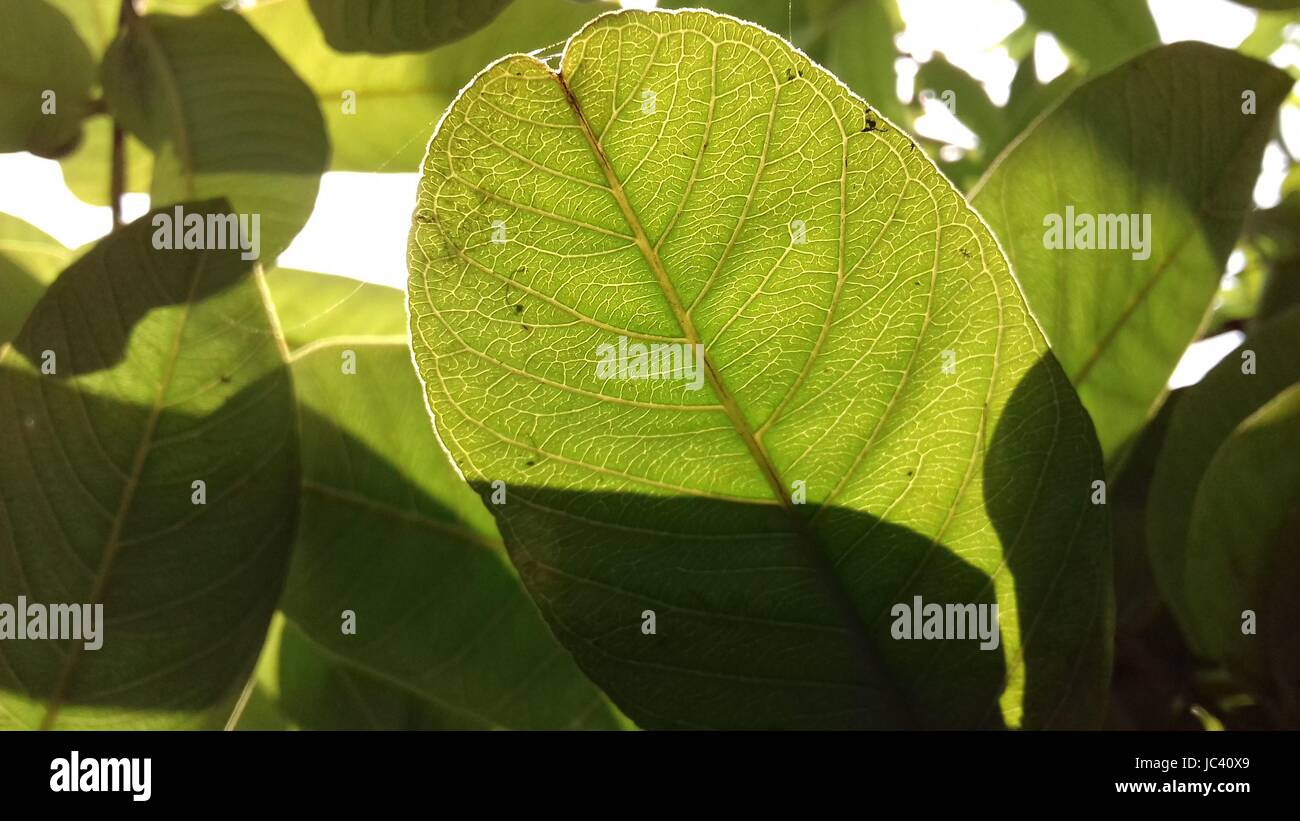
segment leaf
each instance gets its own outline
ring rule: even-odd
[[[1106,69],[1160,44],[1160,36],[1147,4],[1130,0],[1091,0],[1087,3],[1065,2],[1058,0],[1018,0],[1031,25],[1051,33],[1065,46],[1083,58],[1094,72]]]
[[[291,351],[297,352],[309,345],[333,344],[341,338],[349,338],[364,344],[385,343],[407,344],[407,332],[403,293],[393,288],[320,273],[278,268],[267,274],[267,281],[286,341]]]
[[[1238,46],[1238,51],[1261,60],[1266,60],[1287,42],[1287,28],[1300,21],[1300,16],[1294,12],[1264,11],[1257,15],[1254,31]]]
[[[991,100],[981,84],[964,71],[951,64],[942,54],[936,54],[931,60],[921,65],[916,77],[916,85],[923,94],[932,94],[940,102],[945,101],[945,95],[949,95],[953,103],[955,116],[983,140],[986,134],[996,134],[1002,130],[1002,112]]]
[[[1272,691],[1270,650],[1287,648],[1290,659],[1300,647],[1292,636],[1277,642],[1281,634],[1291,633],[1295,625],[1294,587],[1278,587],[1278,580],[1296,580],[1300,553],[1297,531],[1289,530],[1300,518],[1300,410],[1300,382],[1286,388],[1245,419],[1221,445],[1204,472],[1191,514],[1185,558],[1186,602],[1186,610],[1195,645],[1212,660],[1220,661],[1264,693]],[[1259,620],[1248,633],[1242,626],[1248,610]]]
[[[151,200],[156,203],[208,197],[226,197],[238,214],[259,215],[262,260],[273,260],[305,223],[314,206],[320,175],[328,165],[329,150],[323,120],[311,91],[238,14],[219,10],[186,17],[147,15],[133,21],[125,36],[108,49],[103,68],[104,92],[114,116],[155,153]]]
[[[1192,544],[1192,510],[1212,459],[1241,423],[1285,389],[1300,380],[1300,358],[1295,357],[1296,341],[1300,336],[1300,308],[1294,308],[1252,331],[1237,351],[1227,356],[1181,399],[1172,418],[1150,490],[1147,535],[1153,571],[1166,600],[1190,640],[1195,637],[1193,609],[1204,606],[1201,600],[1188,598],[1188,559]],[[1254,373],[1244,373],[1248,351],[1253,353]]]
[[[6,0],[5,24],[0,30],[0,152],[30,151],[44,157],[57,157],[71,150],[80,136],[80,121],[89,111],[90,90],[95,76],[94,64],[71,22],[61,13],[43,0]]]
[[[903,27],[896,0],[806,0],[796,3],[784,0],[662,0],[656,5],[662,9],[706,9],[754,23],[788,40],[812,59],[823,64],[843,82],[891,121],[902,124],[909,124],[913,115],[898,99],[895,63],[899,56],[894,40]]]
[[[427,701],[445,721],[519,728],[614,727],[618,722],[601,693],[584,678],[567,652],[554,640],[509,565],[490,515],[456,472],[429,427],[406,343],[374,344],[359,340],[311,345],[299,353],[293,367],[300,405],[304,463],[301,526],[295,561],[281,608],[306,635],[330,654]],[[348,609],[356,615],[356,635],[341,632],[341,613]],[[356,373],[345,373],[344,362],[351,356]]]
[[[71,22],[89,52],[92,63],[98,64],[117,32],[120,12],[120,3],[108,2],[88,2],[84,0],[47,0],[48,4],[54,7]]]
[[[1115,465],[1164,394],[1168,377],[1204,322],[1247,210],[1260,160],[1272,128],[1273,112],[1288,93],[1292,80],[1271,66],[1201,43],[1180,43],[1154,51],[1079,88],[1005,152],[974,192],[972,201],[1002,242],[1031,307],[1093,419],[1109,465]],[[1137,214],[1139,232],[1116,236],[1118,249],[1053,248],[1051,219],[1059,220],[1064,236],[1082,216]],[[1242,114],[1242,89],[1256,90],[1259,114]]]
[[[84,122],[81,141],[71,153],[59,159],[64,183],[77,198],[91,205],[110,206],[112,147],[112,122],[107,116],[94,116]],[[153,175],[153,155],[147,146],[129,134],[125,137],[124,193],[148,192]]]
[[[103,604],[100,649],[86,649],[82,641],[5,641],[0,647],[0,726],[106,728],[220,726],[253,664],[286,573],[296,517],[298,458],[290,384],[257,287],[237,252],[155,251],[146,219],[104,238],[53,282],[11,347],[0,350],[0,447],[7,463],[0,475],[0,603]],[[193,213],[215,213],[226,203],[186,203]],[[205,504],[195,504],[196,481],[204,482]]]
[[[936,85],[956,93],[957,112],[961,120],[974,131],[979,141],[978,147],[954,162],[945,162],[939,157],[940,169],[964,191],[970,191],[997,156],[1041,115],[1054,106],[1079,84],[1081,75],[1074,67],[1044,85],[1037,81],[1035,57],[1031,54],[1020,63],[1012,80],[1008,104],[1000,109],[992,106],[981,86],[973,81],[955,78],[947,84],[942,80],[929,80]],[[968,100],[975,96],[976,116],[970,116]],[[936,63],[937,59],[922,66],[922,71]],[[965,73],[951,66],[951,72]],[[927,76],[919,76],[923,82]],[[950,83],[954,88],[946,88]]]
[[[511,0],[309,0],[311,10],[327,42],[337,51],[383,53],[422,51],[459,40],[491,23]]]
[[[1290,257],[1279,261],[1272,266],[1260,296],[1258,311],[1254,318],[1253,322],[1265,322],[1293,307],[1300,304],[1300,257]]]
[[[1239,4],[1258,9],[1269,10],[1276,10],[1295,9],[1300,8],[1300,0],[1233,0]]]
[[[60,271],[72,258],[74,253],[38,229],[15,217],[0,212],[0,290],[4,295],[4,301],[0,303],[0,345],[9,342],[20,329],[28,313]]]
[[[895,63],[899,56],[894,40],[902,25],[894,0],[852,0],[835,4],[834,12],[825,23],[825,45],[813,55],[823,57],[827,66],[856,93],[892,121],[907,124],[912,118],[898,99]]]
[[[604,3],[577,4],[566,0],[528,0],[510,4],[495,22],[463,40],[426,54],[387,56],[339,54],[327,45],[304,2],[262,4],[244,12],[246,18],[311,86],[326,119],[332,148],[332,170],[412,172],[418,171],[431,129],[457,92],[486,63],[505,53],[558,47],[575,28],[611,6]],[[346,92],[355,94],[355,114],[346,113]]]
[[[639,726],[653,727],[1079,726],[1097,721],[1108,673],[1111,615],[1106,510],[1087,501],[1101,461],[1086,417],[1034,325],[990,232],[905,134],[872,118],[868,105],[781,40],[751,25],[707,12],[623,12],[594,20],[570,41],[557,72],[529,55],[506,57],[482,73],[449,110],[430,144],[411,235],[409,301],[414,352],[437,431],[461,473],[490,503],[496,481],[507,489],[506,503],[489,505],[530,594],[579,664]],[[891,640],[891,608],[916,596],[932,602],[1000,604],[1001,642],[996,652],[978,650],[978,641],[919,642]],[[622,336],[633,343],[702,344],[708,360],[697,391],[680,380],[601,380],[596,364]],[[791,220],[802,220],[807,242],[795,245]],[[790,496],[796,480],[806,489],[806,506]]]
[[[236,729],[381,730],[486,729],[483,725],[440,713],[432,705],[413,694],[399,689],[328,654],[278,613],[272,623],[257,671],[257,685],[238,722]]]

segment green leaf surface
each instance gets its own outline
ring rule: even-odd
[[[187,17],[150,15],[134,20],[125,37],[115,42],[106,55],[103,70],[104,93],[116,118],[155,153],[151,199],[156,203],[219,197],[228,199],[237,214],[257,215],[260,221],[261,258],[270,261],[291,241],[312,212],[321,174],[328,165],[329,148],[321,113],[309,88],[250,25],[237,14],[218,10]]]
[[[110,206],[112,151],[112,120],[105,116],[94,116],[84,121],[81,140],[74,151],[59,160],[64,183],[78,199],[91,205]],[[148,192],[153,176],[153,155],[149,148],[128,133],[125,137],[125,155],[123,191],[129,193]]]
[[[410,730],[485,729],[484,725],[442,712],[418,696],[372,676],[332,655],[306,637],[298,628],[278,613],[271,625],[256,674],[256,686],[235,727],[242,730],[289,729],[320,730]]]
[[[0,293],[4,294],[0,306],[0,345],[9,342],[18,332],[32,307],[37,303],[48,285],[71,260],[75,253],[53,238],[22,220],[7,214],[0,213]]]
[[[0,648],[0,727],[114,728],[220,726],[254,662],[283,581],[296,520],[299,462],[290,382],[258,289],[236,252],[159,251],[152,248],[146,220],[104,238],[54,281],[11,346],[0,347],[0,450],[6,457],[0,477],[0,603],[102,604],[98,650],[77,641],[4,641]],[[195,213],[214,213],[225,203],[187,203]],[[196,481],[204,482],[202,504],[196,503]]]
[[[310,0],[310,8],[328,44],[339,52],[391,53],[427,50],[459,40],[491,23],[512,0]]]
[[[297,352],[308,345],[330,344],[343,338],[362,344],[406,344],[407,332],[403,293],[394,288],[321,273],[278,268],[267,274],[267,282],[278,314],[282,332],[291,351]]]
[[[570,655],[554,640],[509,564],[490,514],[456,472],[429,426],[407,345],[358,341],[315,346],[296,357],[293,368],[300,405],[303,446],[303,493],[299,545],[281,609],[305,634],[329,652],[391,685],[422,696],[446,721],[511,728],[616,727],[618,721],[603,695],[581,674]],[[342,633],[342,612],[355,613],[356,635]],[[355,373],[346,373],[345,360],[354,356]]]
[[[1285,389],[1300,380],[1300,357],[1296,356],[1296,340],[1300,338],[1300,308],[1294,308],[1253,330],[1243,344],[1214,368],[1180,400],[1173,416],[1150,489],[1147,535],[1153,570],[1165,597],[1189,637],[1193,635],[1191,611],[1202,603],[1187,597],[1186,583],[1191,539],[1191,515],[1201,484],[1216,453],[1242,422]],[[1246,373],[1247,352],[1253,353],[1254,373]]]
[[[612,6],[604,3],[575,3],[568,0],[527,0],[510,4],[495,22],[466,39],[425,54],[385,56],[341,54],[328,47],[305,3],[296,0],[258,5],[243,14],[312,88],[327,122],[332,149],[332,170],[406,172],[417,172],[432,128],[460,88],[485,64],[503,54],[536,49],[558,49],[570,33],[587,20]],[[355,94],[355,113],[347,113],[345,92]]]
[[[70,151],[79,137],[81,121],[89,111],[90,92],[95,76],[95,66],[75,27],[61,12],[43,0],[5,0],[4,23],[0,28],[0,152],[29,151],[44,157],[58,157]]]
[[[1031,25],[1051,33],[1065,46],[1086,61],[1092,71],[1104,70],[1160,44],[1159,32],[1146,2],[1126,0],[1019,0]]]
[[[1212,46],[1190,42],[1161,48],[1080,87],[1006,151],[973,193],[973,202],[999,237],[1033,311],[1091,415],[1109,463],[1115,464],[1163,397],[1169,375],[1202,326],[1251,201],[1251,193],[1276,110],[1292,86],[1289,76],[1270,66]],[[1051,218],[1076,239],[1082,215],[1089,215],[1095,228],[1092,243],[1098,246],[1099,226],[1119,224],[1110,217],[1128,215],[1107,248],[1050,247]],[[1242,114],[1242,89],[1257,91],[1257,114]]]
[[[1186,610],[1196,646],[1211,659],[1222,663],[1264,692],[1272,691],[1270,651],[1286,648],[1292,658],[1300,647],[1294,635],[1297,611],[1294,588],[1280,585],[1300,578],[1300,542],[1291,528],[1300,518],[1300,382],[1285,389],[1245,419],[1222,444],[1205,470],[1190,518],[1185,577],[1187,601],[1197,603]],[[1243,632],[1243,617],[1249,609],[1258,621],[1250,632]]]
[[[468,481],[491,503],[494,482],[505,482],[506,503],[489,505],[528,591],[582,667],[639,726],[655,727],[1081,726],[1098,721],[1109,671],[1110,567],[1105,509],[1088,501],[1101,458],[1086,415],[1035,326],[991,233],[905,134],[873,118],[871,109],[819,67],[760,29],[710,12],[626,12],[597,19],[570,40],[558,71],[520,54],[496,62],[460,95],[431,142],[411,233],[409,296],[413,345],[437,432]],[[928,603],[1000,604],[1001,636],[997,650],[978,650],[979,640],[913,641],[891,639],[891,608],[916,596]],[[706,361],[698,379],[600,379],[601,347],[627,342],[702,345]],[[806,505],[791,495],[802,482]]]
[[[1300,0],[1233,0],[1239,4],[1262,10],[1277,10],[1300,9]]]

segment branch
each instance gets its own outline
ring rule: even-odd
[[[126,158],[125,135],[120,123],[114,117],[112,135],[112,150],[110,164],[110,188],[109,197],[112,216],[113,228],[123,226],[122,203],[125,191]],[[139,18],[139,13],[134,0],[122,0],[119,18],[119,37],[131,23]]]

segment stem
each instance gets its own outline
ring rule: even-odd
[[[110,164],[110,188],[109,197],[112,216],[113,228],[124,225],[122,214],[122,202],[125,191],[126,156],[125,133],[119,121],[114,117],[112,136],[112,150]],[[122,0],[119,18],[119,38],[126,30],[139,16],[134,0]]]
[[[120,125],[115,119],[113,123],[111,164],[110,173],[110,205],[112,212],[112,221],[114,229],[124,224],[122,214],[122,200],[124,195],[126,155],[124,133]]]

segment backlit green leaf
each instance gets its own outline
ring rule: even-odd
[[[1204,322],[1243,221],[1276,110],[1292,85],[1289,76],[1263,63],[1205,44],[1183,43],[1156,50],[1075,90],[1060,106],[1038,122],[1000,158],[973,194],[973,203],[989,221],[1007,253],[1032,310],[1092,416],[1109,463],[1115,463],[1161,399],[1170,374]],[[1255,93],[1256,113],[1244,113],[1243,89]]]
[[[237,14],[218,10],[187,17],[148,15],[133,22],[124,38],[115,42],[105,57],[103,76],[106,97],[116,118],[155,153],[151,199],[156,203],[208,197],[228,198],[236,213],[260,216],[261,258],[271,260],[286,246],[310,216],[329,151],[323,120],[312,93],[258,33]]]
[[[21,327],[28,313],[40,298],[47,286],[72,259],[73,252],[48,235],[25,222],[8,214],[0,214],[0,292],[4,297],[0,304],[0,345],[10,341]]]
[[[1080,726],[1098,720],[1109,673],[1110,567],[1105,507],[1089,501],[1103,467],[1088,419],[1034,323],[991,233],[912,141],[818,66],[756,27],[706,12],[627,12],[600,18],[573,37],[556,72],[534,57],[516,55],[497,62],[460,95],[430,144],[411,235],[409,297],[413,346],[437,431],[461,471],[493,511],[512,559],[550,625],[588,674],[642,727]],[[893,607],[922,603],[1000,605],[1000,644],[982,651],[979,640],[913,641],[892,638]],[[677,372],[675,379],[603,379],[601,367],[621,345],[703,346],[705,367]]]
[[[344,338],[360,344],[405,344],[407,336],[404,295],[396,289],[337,276],[289,269],[274,269],[266,277],[284,336],[292,352],[309,345],[332,344]]]

